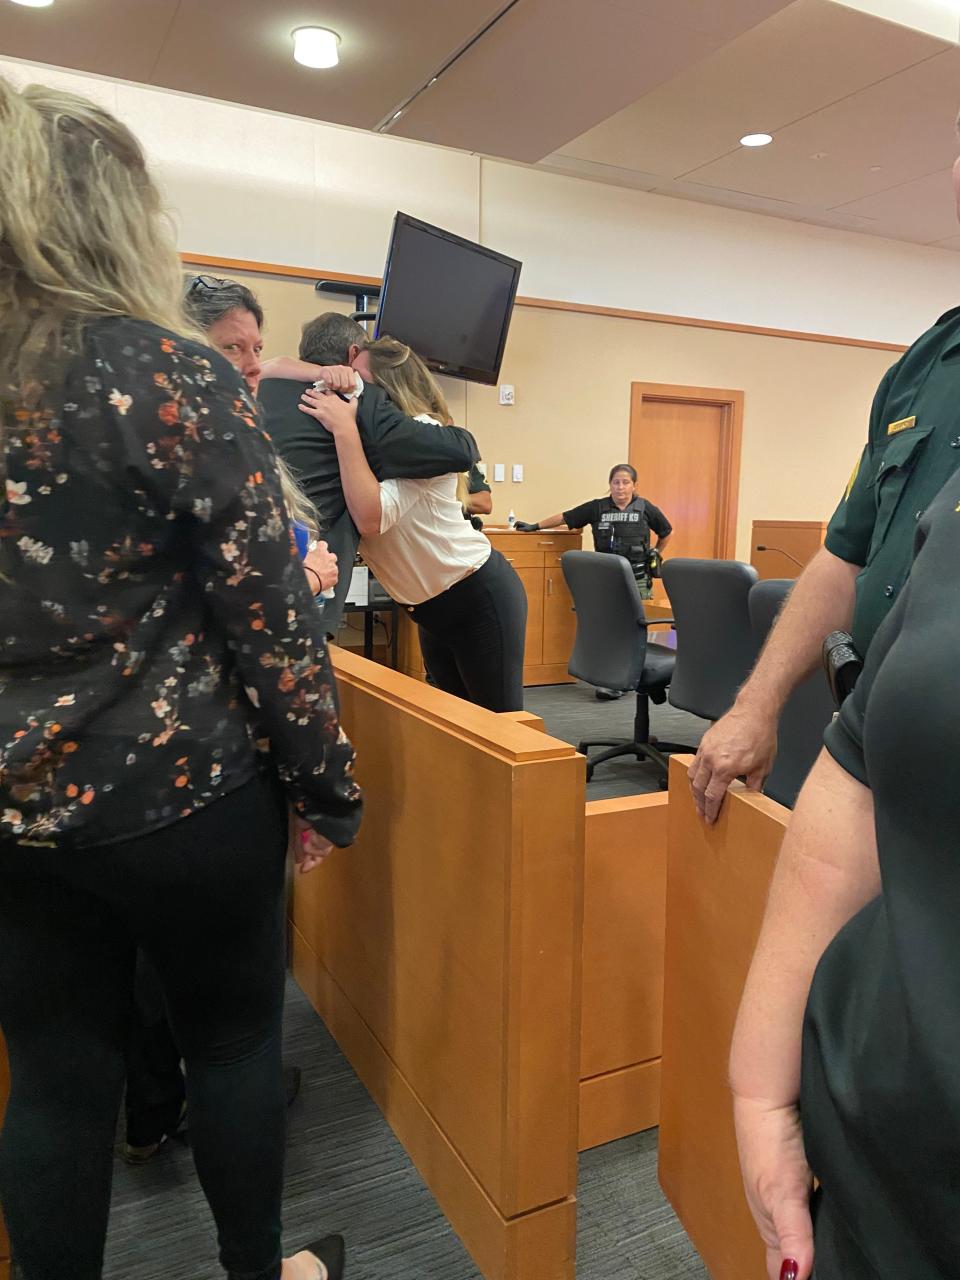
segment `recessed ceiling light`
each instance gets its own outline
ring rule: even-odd
[[[53,0],[14,0],[12,1],[25,7],[39,8],[48,7],[53,4]]]
[[[294,58],[299,64],[315,69],[328,69],[338,65],[340,36],[328,29],[317,27],[300,27],[293,32],[294,48]]]
[[[773,137],[768,133],[754,133],[745,135],[740,140],[740,145],[747,147],[760,147],[768,145],[773,141]]]

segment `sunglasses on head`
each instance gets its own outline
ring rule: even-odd
[[[187,297],[204,292],[214,292],[231,287],[231,282],[225,279],[209,275],[197,275],[191,281],[187,291]]]

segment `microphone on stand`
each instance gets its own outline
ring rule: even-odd
[[[791,561],[800,568],[802,569],[806,566],[792,554],[780,548],[758,544],[755,548],[756,551],[763,552],[772,552],[781,554]]]

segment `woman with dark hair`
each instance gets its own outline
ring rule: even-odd
[[[652,577],[659,572],[659,563],[672,531],[672,525],[660,509],[636,493],[637,473],[631,463],[616,464],[608,474],[609,494],[534,523],[518,521],[514,527],[520,532],[533,532],[565,526],[573,530],[591,525],[595,550],[624,556],[631,563],[642,598],[649,599],[652,594]],[[656,536],[656,542],[651,542],[651,534]]]
[[[609,494],[589,501],[535,523],[518,521],[514,527],[521,532],[533,532],[565,526],[575,530],[591,525],[595,551],[624,556],[631,565],[641,597],[648,600],[652,597],[653,576],[659,576],[659,565],[673,527],[660,509],[636,492],[637,472],[630,463],[614,465],[608,476]],[[596,699],[608,701],[620,699],[622,692],[599,687],[596,691]],[[650,541],[652,534],[656,536],[657,542]]]
[[[0,477],[6,495],[0,503],[0,1023],[10,1055],[11,1092],[0,1145],[0,1197],[23,1280],[100,1280],[109,1208],[113,1139],[124,1076],[123,1050],[138,947],[153,962],[185,1062],[193,1151],[200,1179],[217,1223],[221,1264],[232,1280],[339,1280],[344,1244],[338,1235],[283,1260],[280,1228],[284,1135],[280,1037],[285,966],[284,920],[287,805],[293,805],[299,871],[308,871],[355,836],[361,812],[350,744],[342,732],[320,618],[293,543],[274,454],[244,383],[183,316],[181,267],[138,140],[106,110],[73,95],[37,86],[17,92],[0,78]]]

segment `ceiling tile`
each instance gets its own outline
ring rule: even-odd
[[[675,25],[714,34],[728,35],[735,25],[740,31],[762,22],[784,6],[774,0],[725,0],[721,5],[715,0],[671,0],[668,6],[661,0],[612,0],[615,4],[647,18],[661,18],[665,16]]]
[[[957,146],[954,126],[960,80],[960,50],[951,49],[888,78],[777,132],[772,146],[759,149],[738,148],[734,153],[685,175],[698,183],[830,208],[943,169],[954,162]]]
[[[180,0],[152,0],[148,3],[132,3],[128,0],[73,0],[43,9],[30,9],[4,2],[0,14],[0,54],[99,74],[144,81],[148,79],[162,41],[180,5]]]
[[[363,0],[325,0],[321,8],[312,0],[209,0],[202,4],[181,5],[151,79],[154,84],[339,124],[372,128],[425,82],[502,7],[503,0],[414,0]],[[340,64],[334,71],[316,71],[297,65],[292,58],[291,32],[298,26],[320,23],[341,35]]]
[[[614,185],[629,187],[644,190],[651,190],[659,186],[663,181],[662,175],[643,172],[566,156],[563,152],[557,152],[535,166],[539,169]]]
[[[742,30],[755,6],[735,0],[716,8],[724,13],[724,26],[708,32],[676,24],[672,5],[638,6],[618,0],[592,0],[587,21],[583,0],[522,0],[453,65],[430,91],[418,98],[390,131],[404,136],[515,160],[536,161],[694,62],[699,61]],[[767,11],[782,7],[786,0],[770,0]]]
[[[956,235],[957,221],[956,202],[951,168],[939,172],[838,207],[834,212],[864,215],[884,228],[884,234],[896,238],[931,243]]]
[[[48,9],[30,10],[0,1],[0,53],[349,126],[373,127],[416,91],[503,8],[504,0],[366,0],[361,4],[345,0],[268,0],[64,0]],[[300,25],[327,25],[341,35],[340,64],[334,71],[314,71],[293,61],[291,32]]]
[[[799,0],[697,64],[686,69],[606,121],[561,148],[561,155],[627,169],[634,168],[674,179],[734,150],[743,133],[762,130],[772,132],[947,48],[943,43],[900,27],[870,19],[825,0]]]

